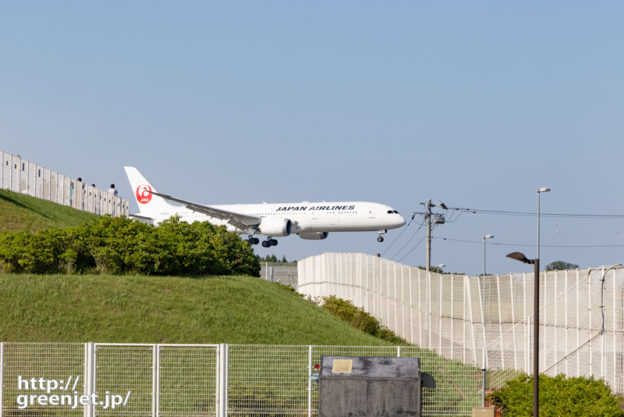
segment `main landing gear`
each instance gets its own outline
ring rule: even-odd
[[[276,239],[268,238],[268,239],[262,242],[262,246],[266,248],[273,246],[277,246],[278,242]]]
[[[384,237],[382,235],[388,232],[386,231],[388,230],[381,230],[383,231],[379,231],[379,235],[377,239],[378,242],[381,243],[384,241]]]
[[[268,240],[262,241],[262,247],[263,247],[267,248],[273,246],[277,246],[278,242],[276,239],[269,238],[266,239]],[[255,245],[261,242],[260,241],[260,240],[252,235],[247,238],[247,242],[251,245]]]

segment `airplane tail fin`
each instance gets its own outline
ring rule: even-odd
[[[139,217],[157,219],[166,215],[172,215],[179,208],[171,204],[161,197],[155,195],[146,191],[152,191],[156,192],[156,190],[135,167],[125,166],[124,169],[128,178],[133,194],[134,199],[140,209]]]

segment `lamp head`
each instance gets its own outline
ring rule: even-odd
[[[529,264],[533,264],[536,260],[531,260],[526,257],[523,253],[519,252],[513,252],[506,255],[506,257],[525,263]]]
[[[548,187],[540,187],[542,188],[538,188],[537,191],[538,193],[547,192],[551,191],[552,190]]]
[[[485,239],[489,239],[494,238],[494,235],[492,234],[489,234],[485,235],[481,238]]]

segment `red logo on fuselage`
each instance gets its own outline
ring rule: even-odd
[[[142,204],[146,204],[150,202],[152,198],[152,193],[151,195],[152,188],[148,185],[141,185],[137,187],[136,194],[136,198],[138,203]]]

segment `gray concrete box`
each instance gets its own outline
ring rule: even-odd
[[[321,366],[319,378],[319,417],[376,417],[421,416],[421,378],[419,358],[368,357],[324,356],[321,360]]]

